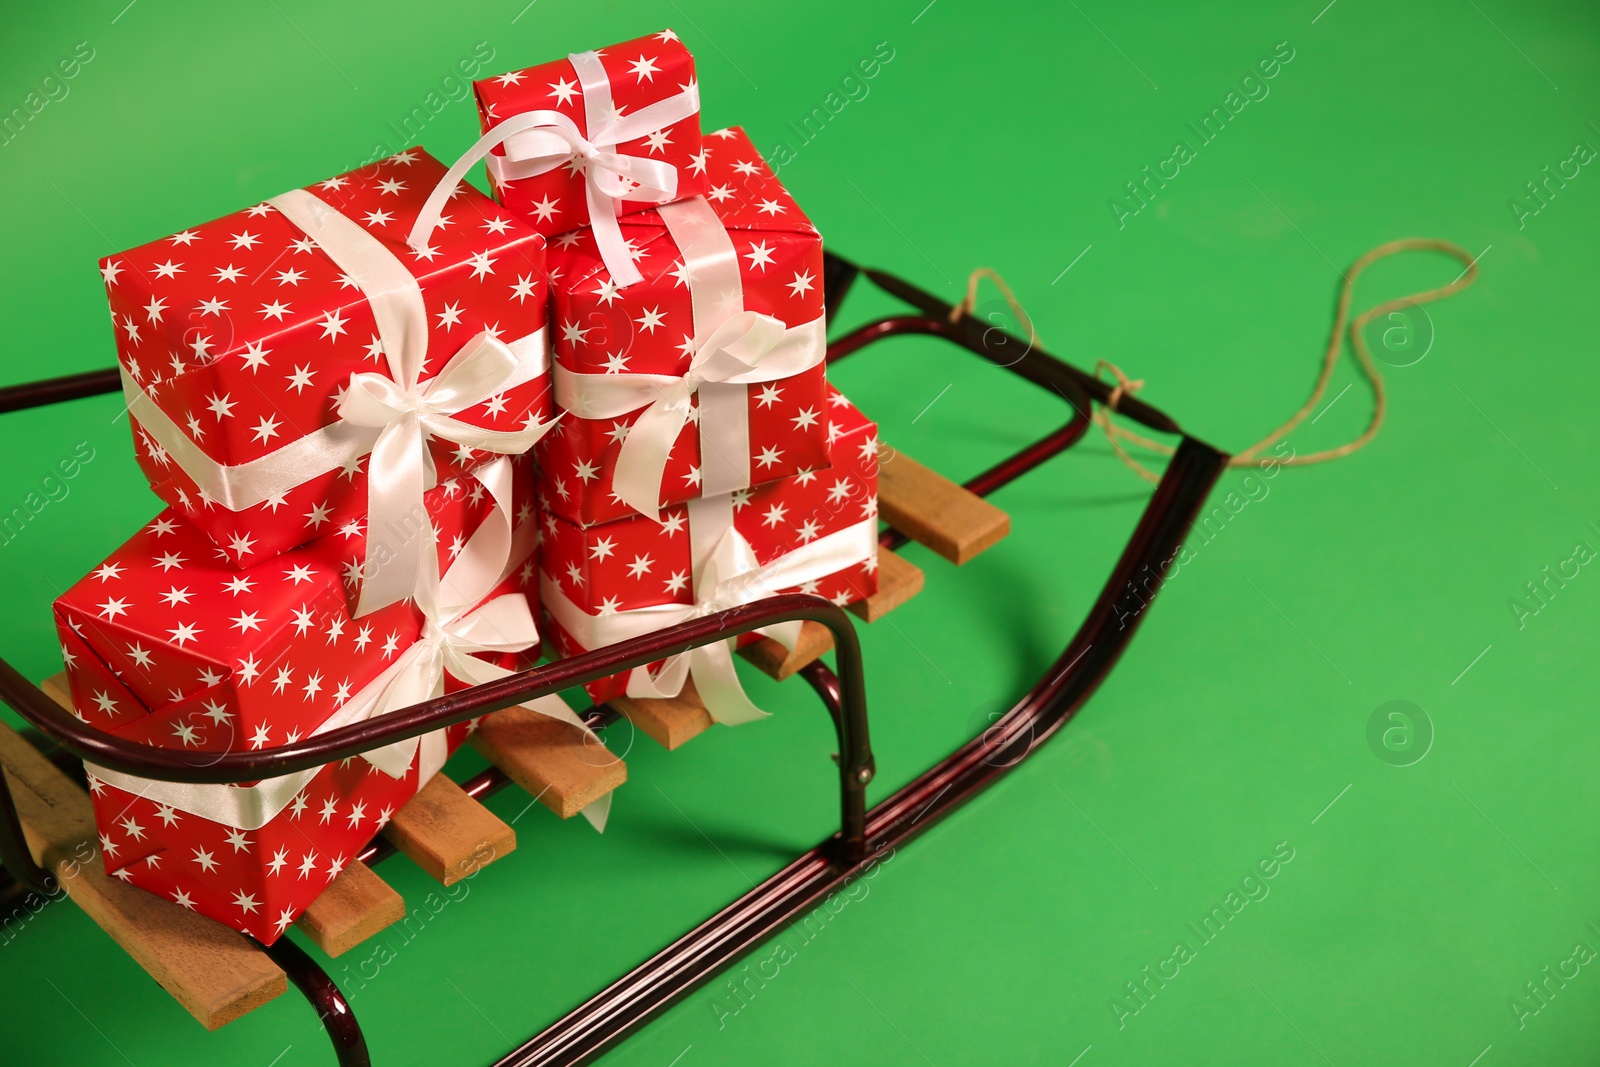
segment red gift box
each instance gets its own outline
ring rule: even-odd
[[[779,592],[813,592],[842,605],[863,600],[877,591],[877,427],[830,386],[825,431],[831,439],[832,465],[723,497],[705,498],[664,509],[660,525],[643,515],[582,527],[545,511],[541,542],[541,584],[547,636],[561,655],[567,656]],[[619,696],[673,695],[646,691],[640,671],[603,678],[587,687],[597,703]],[[695,673],[697,689],[718,718],[705,680]],[[744,545],[750,552],[741,565],[736,555]]]
[[[462,474],[496,453],[524,451],[551,410],[545,338],[546,280],[543,239],[488,198],[464,185],[453,192],[447,225],[435,231],[433,246],[412,250],[403,238],[445,168],[418,148],[102,261],[142,469],[157,492],[242,567],[292,549],[368,511],[369,452],[376,444],[388,464],[433,465],[440,479]],[[398,479],[418,488],[403,501],[390,501],[384,522],[416,509],[422,475]]]
[[[501,202],[544,235],[607,221],[661,203],[701,194],[709,187],[702,147],[698,94],[693,57],[672,30],[474,82],[482,127],[488,137],[471,159],[487,153],[488,179]]]
[[[551,510],[575,522],[593,523],[760,484],[828,464],[821,237],[738,128],[710,134],[705,151],[713,185],[707,196],[632,216],[621,224],[645,280],[621,289],[599,255],[592,232],[581,229],[553,240],[550,252],[556,399],[565,412],[559,425],[537,445]]]
[[[419,587],[417,597],[353,619],[344,582],[361,537],[335,534],[239,572],[220,561],[203,534],[170,508],[57,600],[56,614],[76,715],[102,731],[156,747],[218,752],[279,746],[532,665],[539,651],[528,600],[537,571],[532,551],[537,529],[525,477],[513,478],[510,459],[480,466],[472,478],[485,494],[439,486],[428,498],[439,529],[471,529],[466,539],[441,536],[437,554],[446,577]],[[107,871],[270,943],[325,888],[341,867],[428,778],[470,730],[465,724],[309,771],[246,785],[185,786],[147,780],[88,766]],[[505,637],[489,646],[470,638],[486,629]]]
[[[426,781],[421,745],[412,762],[398,779],[376,770],[360,759],[323,766],[295,792],[293,800],[259,828],[245,829],[182,811],[141,789],[132,791],[117,787],[91,773],[88,778],[104,861],[110,874],[241,931],[264,944],[272,944]],[[459,724],[439,732],[442,754],[453,752],[470,733],[470,724]]]

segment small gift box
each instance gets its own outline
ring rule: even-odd
[[[557,237],[550,251],[556,402],[565,412],[558,427],[537,445],[551,510],[577,523],[603,522],[706,496],[722,495],[828,464],[821,237],[739,129],[710,134],[704,152],[713,185],[707,195],[627,218],[621,228],[645,280],[621,289],[587,229]]]
[[[457,166],[461,175],[480,158],[486,160],[490,185],[502,203],[539,232],[548,235],[592,224],[600,232],[602,244],[617,245],[615,219],[654,205],[698,195],[710,187],[700,130],[699,103],[693,57],[671,29],[653,35],[475,82],[484,139]]]
[[[541,597],[551,644],[563,655],[573,655],[781,592],[809,592],[843,605],[863,600],[877,591],[877,428],[841,394],[829,389],[824,426],[831,443],[832,465],[720,497],[703,498],[662,510],[661,524],[641,515],[583,527],[546,512],[541,541]],[[676,695],[689,675],[714,719],[738,723],[760,715],[739,689],[726,643],[721,643],[589,684],[588,692],[598,703],[618,696],[657,697]],[[797,626],[768,633],[792,645]]]
[[[393,711],[454,689],[499,678],[533,661],[539,642],[528,597],[536,572],[532,550],[538,525],[508,458],[481,465],[472,476],[487,506],[441,485],[428,500],[442,527],[473,512],[470,534],[435,546],[431,523],[422,530],[424,557],[447,568],[424,571],[412,598],[353,619],[344,585],[350,550],[338,533],[240,572],[218,561],[204,534],[170,508],[56,601],[56,614],[76,715],[102,731],[157,747],[220,752],[278,746]],[[270,943],[329,884],[341,867],[439,767],[470,730],[463,724],[366,753],[360,758],[245,785],[190,785],[148,780],[88,765],[89,778],[107,871]],[[546,698],[530,706],[566,721],[577,721],[559,700]]]
[[[409,248],[404,237],[445,168],[418,148],[102,261],[139,462],[156,492],[241,567],[277,555],[355,519],[368,518],[375,527],[416,521],[427,481],[457,476],[495,455],[527,451],[551,413],[545,324],[546,280],[543,238],[470,186],[440,190],[448,212],[429,244]],[[419,559],[405,553],[388,566],[372,565],[363,613],[405,597]]]

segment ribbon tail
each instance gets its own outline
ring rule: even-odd
[[[751,486],[751,450],[747,385],[732,383],[707,381],[699,391],[700,416],[699,435],[701,455],[701,493],[706,496],[720,496]]]
[[[656,675],[651,674],[648,666],[637,667],[630,672],[625,695],[630,697],[655,699],[676,697],[680,694],[689,676],[690,662],[688,652],[666,658],[660,671]]]
[[[788,651],[792,652],[798,643],[803,622],[799,620],[758,628],[755,632],[774,639],[784,646]]]
[[[423,502],[426,469],[422,427],[417,415],[409,414],[387,426],[379,437],[369,460],[369,500],[366,553],[356,614],[357,618],[412,596],[425,559],[428,568],[436,567],[435,561],[427,558],[434,550],[433,532]]]
[[[620,288],[642,281],[642,276],[635,265],[617,221],[617,201],[597,188],[598,176],[585,173],[586,194],[591,229],[599,253],[611,276],[613,283]]]
[[[697,691],[712,718],[722,724],[731,726],[743,724],[770,716],[750,701],[739,681],[732,659],[730,641],[721,641],[695,649],[688,653]]]
[[[401,778],[408,772],[416,755],[419,743],[419,738],[411,738],[362,753],[362,757],[377,770],[392,778]],[[419,786],[425,780],[419,777]]]
[[[591,825],[598,832],[603,833],[609,817],[613,796],[613,792],[608,792],[603,795],[582,809],[580,813]]]
[[[451,660],[447,668],[449,673],[462,681],[477,685],[503,678],[515,673],[508,669],[473,656],[462,655]],[[598,743],[600,739],[558,694],[549,694],[518,705],[536,713],[574,726]]]
[[[632,426],[620,449],[613,477],[613,491],[619,499],[635,510],[659,522],[659,504],[665,468],[670,451],[687,421],[688,413],[687,398],[678,403],[668,396],[652,403]]]
[[[446,730],[440,729],[424,735],[417,739],[420,749],[417,784],[419,789],[430,781],[432,777],[441,770],[449,755]]]

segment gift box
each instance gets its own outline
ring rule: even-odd
[[[500,201],[540,233],[554,234],[593,224],[608,226],[615,219],[654,205],[701,194],[710,188],[699,121],[699,102],[693,57],[672,30],[474,82],[484,137],[470,159],[486,158],[490,184]]]
[[[380,526],[416,514],[426,477],[454,478],[496,454],[526,451],[551,413],[545,326],[546,280],[543,238],[488,198],[466,186],[448,189],[447,218],[426,245],[411,249],[404,237],[445,168],[418,148],[101,261],[140,465],[157,493],[241,568],[280,554],[372,511]],[[397,599],[417,560],[396,564],[394,582],[368,608]]]
[[[353,559],[375,536],[331,534],[275,559],[236,571],[219,559],[202,532],[170,508],[57,600],[55,611],[76,715],[99,730],[155,747],[219,752],[280,746],[531,666],[539,652],[528,592],[534,591],[536,524],[527,477],[515,477],[509,458],[479,466],[471,478],[478,493],[440,485],[427,498],[434,521],[423,533],[426,557],[445,570],[418,583],[415,597],[354,619],[346,579]],[[270,943],[327,886],[340,869],[440,766],[471,729],[466,723],[312,770],[244,785],[184,785],[143,779],[89,765],[89,780],[107,871]]]
[[[604,522],[705,496],[720,495],[828,465],[822,238],[738,128],[710,134],[704,151],[712,187],[706,196],[631,216],[620,225],[644,280],[621,289],[601,256],[591,229],[564,234],[551,245],[552,340],[557,404],[564,412],[559,425],[536,446],[552,512],[578,523]]]
[[[877,591],[877,431],[875,425],[830,386],[824,427],[831,444],[831,465],[721,497],[701,499],[663,509],[660,524],[642,515],[584,527],[546,511],[541,532],[541,596],[547,637],[561,655],[568,656],[781,592],[812,592],[842,605],[863,600]],[[606,677],[587,686],[597,703],[619,696],[671,696],[689,673],[714,717],[731,723],[748,717],[738,696],[722,699],[732,667],[725,648],[718,644],[645,669]]]
[[[441,763],[469,734],[469,725],[461,724],[424,738],[400,777],[391,777],[359,759],[325,766],[306,779],[293,775],[292,798],[261,826],[250,830],[181,810],[145,785],[122,789],[90,771],[88,779],[104,862],[111,875],[196,911],[270,945],[298,918],[402,805],[415,795]],[[429,759],[425,746],[436,744],[439,752]]]

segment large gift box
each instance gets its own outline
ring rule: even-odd
[[[525,475],[513,477],[513,461],[504,457],[477,468],[467,488],[442,484],[427,496],[431,521],[418,531],[426,558],[445,570],[425,572],[412,597],[355,619],[347,579],[352,561],[376,542],[353,528],[239,571],[220,561],[203,533],[170,508],[57,600],[56,615],[76,715],[102,731],[156,747],[220,752],[281,746],[532,665],[539,641],[527,594],[534,591],[537,524]],[[270,943],[319,894],[383,823],[423,785],[470,730],[465,723],[324,767],[244,785],[187,785],[147,780],[88,765],[89,780],[107,871]],[[537,710],[572,721],[570,711],[546,697]]]
[[[739,128],[709,134],[704,152],[712,185],[707,195],[628,217],[620,226],[644,280],[621,288],[588,229],[564,234],[551,245],[552,338],[557,405],[564,411],[560,424],[535,447],[547,485],[549,509],[577,523],[594,523],[739,490],[828,464],[821,237]]]
[[[504,205],[547,236],[593,224],[615,238],[614,219],[651,206],[704,193],[710,186],[702,144],[694,59],[671,29],[653,35],[474,82],[484,137],[466,160],[485,158],[492,189]]]
[[[662,509],[660,525],[642,514],[588,527],[545,512],[540,549],[541,591],[548,638],[561,655],[570,655],[631,638],[696,617],[783,592],[813,592],[842,605],[863,600],[877,591],[877,430],[844,396],[830,388],[822,425],[831,445],[831,465],[724,496],[704,498]],[[652,697],[676,695],[689,675],[715,719],[738,723],[759,714],[739,692],[725,642],[654,665],[601,679],[587,686],[597,703],[619,696]],[[771,635],[792,644],[794,629],[777,628]]]
[[[205,535],[239,568],[279,554],[370,513],[377,526],[415,520],[426,480],[456,477],[495,455],[527,450],[551,412],[545,327],[546,281],[543,237],[468,185],[441,190],[446,216],[426,244],[408,247],[405,236],[446,168],[418,148],[101,261],[140,464],[157,494]],[[372,588],[366,610],[397,600],[417,568],[416,556],[404,556]]]

